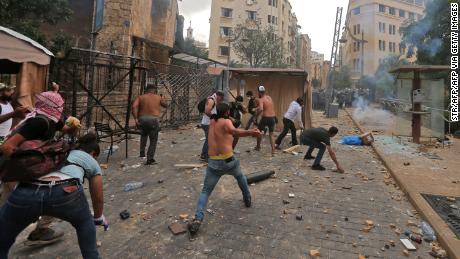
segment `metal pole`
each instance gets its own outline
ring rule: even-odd
[[[364,30],[362,30],[361,39],[361,77],[365,76],[364,75],[364,47],[365,43],[364,38]]]
[[[411,95],[412,100],[413,104],[412,125],[412,135],[414,143],[420,144],[421,130],[421,103],[414,103],[413,96],[413,91],[421,89],[421,85],[420,72],[418,71],[414,71],[413,87]]]
[[[130,60],[129,91],[128,92],[128,104],[126,116],[125,120],[125,146],[126,150],[125,157],[128,158],[128,151],[129,147],[128,146],[129,128],[129,124],[131,112],[132,98],[134,80],[135,66],[137,61],[135,61],[134,52],[136,44],[136,41],[133,39],[131,55]]]

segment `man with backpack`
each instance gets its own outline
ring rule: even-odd
[[[211,119],[210,118],[212,115],[217,113],[216,110],[216,106],[224,100],[224,93],[220,91],[217,91],[206,99],[206,104],[203,111],[203,115],[201,123],[201,126],[205,134],[205,141],[204,141],[200,158],[203,162],[208,160],[208,135],[209,127]]]
[[[0,209],[0,259],[6,259],[10,249],[19,233],[40,216],[51,215],[71,223],[76,230],[79,244],[82,255],[85,259],[99,258],[96,239],[96,225],[102,225],[106,231],[109,225],[103,214],[103,185],[100,166],[95,159],[101,151],[95,135],[90,133],[82,137],[78,141],[76,149],[71,151],[65,158],[65,162],[59,167],[58,171],[53,171],[34,180],[20,182],[8,199],[8,203]],[[89,179],[89,187],[94,213],[94,217],[91,213],[84,193],[83,178]]]
[[[58,93],[49,91],[36,95],[35,102],[35,110],[27,116],[12,132],[0,149],[3,159],[9,159],[24,142],[33,140],[46,141],[53,139],[57,131],[65,133],[75,133],[76,127],[65,125],[61,117],[64,107],[64,101]],[[53,243],[63,236],[63,232],[58,232],[50,228],[50,226],[54,219],[52,217],[44,216],[38,220],[36,228],[32,231],[28,237],[28,244],[33,245],[41,245]],[[15,188],[16,183],[10,182],[3,187],[8,187],[10,192]],[[2,202],[6,198],[5,192],[2,196]]]

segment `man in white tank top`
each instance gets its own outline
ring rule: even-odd
[[[4,139],[9,133],[11,129],[13,121],[13,118],[24,117],[26,112],[27,112],[27,108],[21,107],[14,109],[11,104],[12,98],[14,91],[15,86],[9,86],[0,82],[0,143],[2,143]]]

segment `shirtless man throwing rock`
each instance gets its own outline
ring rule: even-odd
[[[160,125],[161,107],[167,108],[167,102],[160,96],[156,94],[157,87],[153,83],[149,83],[146,88],[145,93],[137,98],[132,105],[132,113],[136,123],[136,126],[140,128],[141,132],[140,151],[140,156],[141,158],[145,157],[145,150],[148,137],[150,141],[147,156],[147,160],[146,165],[152,165],[157,163],[154,158],[159,135]]]
[[[251,207],[251,196],[245,175],[242,173],[239,160],[233,154],[232,144],[234,137],[245,137],[249,136],[256,137],[260,137],[260,131],[257,129],[248,130],[236,129],[229,118],[229,112],[230,108],[228,104],[220,102],[217,106],[217,114],[212,116],[208,136],[209,154],[208,165],[206,170],[206,174],[202,191],[199,197],[194,220],[188,224],[188,229],[192,239],[197,233],[204,217],[204,214],[209,197],[221,177],[226,174],[231,175],[236,179],[243,195],[243,200],[246,207]]]
[[[276,117],[272,98],[266,94],[265,86],[259,86],[258,90],[259,94],[259,106],[256,114],[262,114],[262,118],[259,122],[258,127],[259,131],[263,131],[267,126],[269,131],[269,136],[272,154],[273,156],[275,152],[275,142],[273,134],[274,132],[276,121]],[[255,150],[260,151],[260,147],[262,136],[260,135],[257,139],[257,145]]]

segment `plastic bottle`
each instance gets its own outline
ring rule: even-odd
[[[436,236],[434,231],[430,225],[426,222],[424,220],[421,224],[422,233],[425,240],[431,242],[436,240]]]
[[[141,188],[145,185],[144,184],[143,182],[135,182],[131,181],[133,182],[129,182],[125,185],[124,190],[126,192],[140,188]]]

